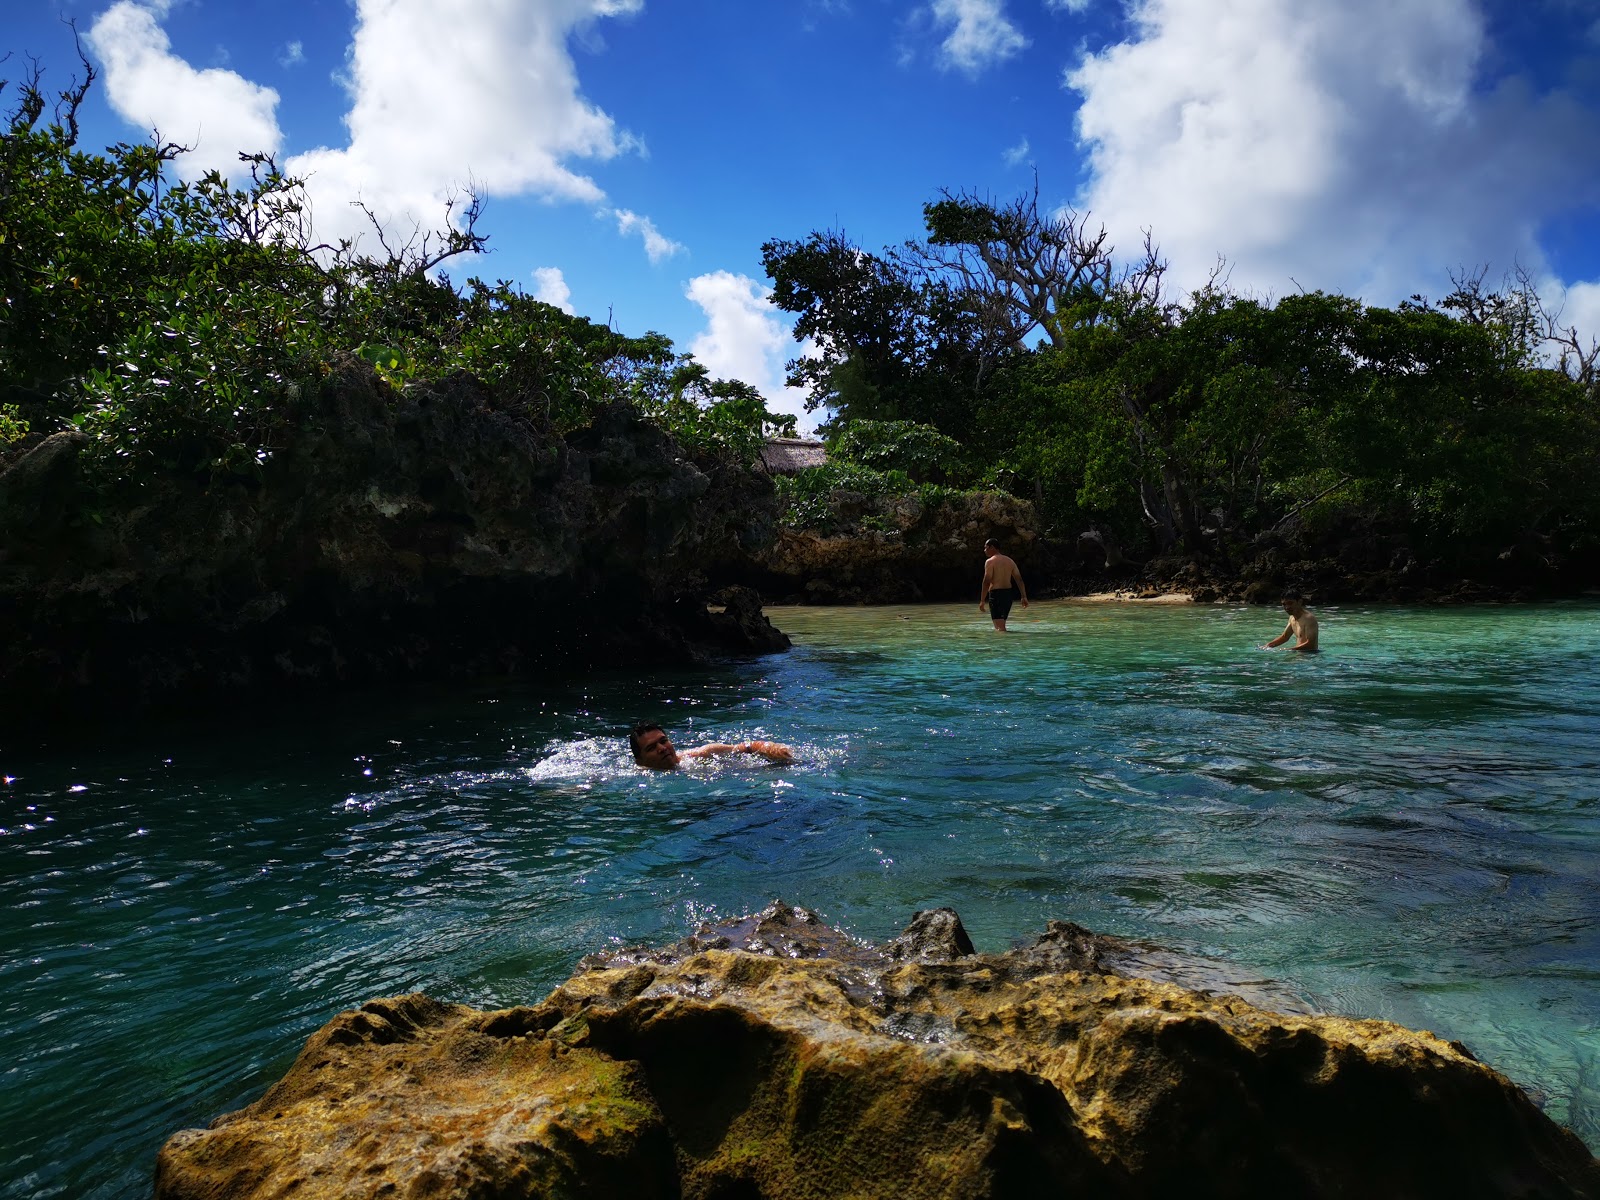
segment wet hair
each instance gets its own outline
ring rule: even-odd
[[[1300,592],[1293,590],[1284,592],[1279,603],[1295,602],[1304,604],[1304,597]]]
[[[1000,546],[1000,543],[991,537],[986,539],[984,543],[985,548],[992,546],[999,550]]]
[[[628,735],[631,750],[636,761],[640,761],[641,755],[640,743],[645,735],[652,731],[666,732],[656,723],[642,722],[635,725]]]

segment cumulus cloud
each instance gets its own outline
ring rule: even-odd
[[[662,235],[650,219],[628,210],[618,209],[609,214],[616,220],[619,233],[625,236],[637,234],[642,238],[649,261],[654,265],[684,250],[684,245]]]
[[[571,292],[562,271],[555,267],[540,267],[531,272],[535,283],[533,294],[535,299],[559,308],[570,315],[576,313],[571,301]]]
[[[582,97],[568,39],[598,19],[639,12],[644,0],[542,0],[538,3],[480,4],[462,0],[354,0],[355,27],[341,79],[350,94],[346,145],[318,147],[287,159],[286,172],[305,178],[318,233],[323,240],[360,236],[369,229],[368,218],[351,204],[358,199],[398,239],[442,224],[447,199],[469,186],[486,196],[529,195],[608,208],[602,188],[573,164],[606,160],[640,147],[610,116]],[[172,0],[118,0],[91,29],[89,47],[103,60],[108,98],[122,117],[198,146],[179,168],[187,174],[234,161],[239,150],[276,152],[283,142],[276,123],[277,93],[222,70],[197,71],[175,56],[159,23]],[[649,253],[675,245],[641,226]],[[303,59],[303,48],[292,42],[282,56],[286,65]]]
[[[1084,13],[1089,7],[1092,0],[1046,0],[1046,7],[1052,11],[1065,11],[1077,14]]]
[[[688,351],[717,378],[737,379],[756,387],[766,399],[770,410],[796,414],[801,431],[813,431],[817,417],[804,411],[805,390],[784,385],[784,363],[791,344],[789,334],[771,302],[771,289],[747,276],[720,271],[691,278],[684,292],[707,315],[707,328],[693,340]]]
[[[298,65],[304,63],[306,58],[302,41],[296,40],[287,43],[279,57],[279,64],[285,67]]]
[[[1278,295],[1296,286],[1343,291],[1390,304],[1416,290],[1438,294],[1449,269],[1488,262],[1542,269],[1537,233],[1540,220],[1597,198],[1583,168],[1600,150],[1600,121],[1562,93],[1538,94],[1523,80],[1483,78],[1490,48],[1477,0],[1345,0],[1134,0],[1130,39],[1083,58],[1065,77],[1082,98],[1077,130],[1089,153],[1090,180],[1078,200],[1130,250],[1149,227],[1184,287],[1199,283],[1220,254],[1230,260],[1234,285]]]
[[[1031,148],[1027,138],[1023,138],[1019,144],[1003,151],[1003,158],[1006,164],[1013,167],[1020,165],[1028,160]]]
[[[171,53],[170,41],[158,22],[170,6],[165,3],[143,4],[120,0],[97,18],[84,40],[103,64],[107,98],[114,109],[127,120],[145,130],[157,130],[162,138],[192,147],[176,166],[184,177],[195,178],[211,169],[235,173],[240,152],[277,153],[282,141],[276,118],[278,92],[252,83],[233,72],[217,68],[197,70]]]
[[[290,171],[309,178],[320,234],[360,232],[362,217],[340,208],[357,196],[387,224],[429,227],[439,221],[443,198],[467,183],[487,195],[535,195],[550,200],[601,204],[605,196],[594,180],[567,165],[577,160],[608,160],[637,146],[609,115],[583,99],[567,44],[570,33],[597,18],[636,12],[643,0],[549,0],[536,4],[478,4],[463,0],[356,0],[356,26],[344,77],[351,94],[347,146],[318,148],[289,160]]]
[[[933,0],[931,11],[935,26],[950,29],[941,46],[941,58],[944,64],[973,74],[1012,57],[1028,45],[1027,40],[1005,15],[1003,0]]]
[[[1566,286],[1552,280],[1545,283],[1540,289],[1541,296],[1562,330],[1575,330],[1582,347],[1587,349],[1600,339],[1600,282],[1581,282]]]

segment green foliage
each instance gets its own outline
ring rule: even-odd
[[[966,474],[963,464],[964,452],[960,443],[926,424],[907,421],[878,421],[859,419],[840,425],[828,443],[830,457],[886,471],[899,471],[920,482],[963,478]]]
[[[19,408],[12,404],[0,404],[0,454],[4,454],[9,449],[24,439],[30,432],[29,424],[21,415]]]
[[[973,408],[991,364],[984,323],[947,281],[931,277],[904,256],[869,254],[838,233],[814,233],[804,241],[772,240],[762,246],[763,263],[774,284],[773,304],[796,315],[795,338],[812,342],[815,352],[789,362],[789,384],[809,389],[808,409],[830,408],[842,423],[859,419],[922,422],[960,440],[973,434]]]
[[[640,410],[657,420],[684,446],[697,454],[719,456],[746,466],[754,463],[766,438],[776,436],[795,436],[795,417],[769,411],[758,389],[742,382],[712,379],[707,369],[687,356],[670,355],[670,343],[661,337],[662,356],[637,373],[629,390]]]
[[[840,513],[840,497],[847,496],[867,500],[878,500],[912,493],[917,489],[905,472],[891,470],[885,471],[854,463],[830,462],[822,466],[805,469],[790,476],[779,476],[775,481],[778,498],[783,507],[783,523],[792,527],[827,533],[836,532],[845,522]]]
[[[71,421],[91,437],[87,460],[103,480],[155,473],[249,474],[258,471],[278,445],[299,404],[310,394],[324,371],[322,339],[314,314],[272,290],[219,288],[212,279],[150,298],[157,313],[139,322],[123,336],[104,366],[87,370],[82,381],[83,409]]]
[[[85,63],[85,77],[49,108],[36,73],[22,84],[0,145],[0,391],[0,452],[26,434],[75,427],[91,437],[84,459],[103,487],[135,484],[155,473],[208,476],[256,475],[300,423],[335,361],[354,352],[395,392],[465,370],[492,388],[497,407],[559,435],[583,428],[609,406],[630,403],[668,427],[691,452],[754,462],[764,435],[793,431],[793,419],[770,413],[756,390],[738,381],[716,380],[657,333],[634,339],[528,297],[504,281],[490,285],[474,278],[460,291],[438,269],[448,258],[485,244],[473,229],[480,207],[447,208],[445,230],[392,247],[374,221],[381,257],[359,255],[351,244],[314,245],[302,188],[265,155],[243,155],[237,171],[174,184],[166,177],[176,145],[115,145],[101,155],[79,150],[76,114],[94,76]]]
[[[1007,205],[949,192],[923,209],[930,240],[902,255],[870,256],[833,233],[764,247],[778,305],[800,315],[796,333],[816,341],[820,354],[791,364],[793,379],[837,412],[828,428],[832,455],[841,463],[900,470],[919,480],[996,483],[1037,502],[1053,525],[1108,528],[1129,545],[1227,558],[1246,549],[1255,535],[1290,521],[1313,523],[1353,512],[1409,535],[1414,547],[1443,555],[1455,544],[1509,545],[1558,530],[1566,545],[1589,545],[1600,532],[1600,507],[1585,479],[1600,456],[1591,363],[1576,332],[1555,327],[1524,276],[1498,294],[1468,276],[1436,307],[1419,296],[1391,310],[1324,293],[1300,294],[1269,304],[1208,286],[1179,304],[1161,296],[1163,265],[1148,243],[1141,259],[1115,274],[1105,240],[1076,215],[1045,216],[1033,195]],[[796,502],[796,516],[813,523],[822,519],[820,477]],[[1541,353],[1553,340],[1562,369],[1544,369]],[[1030,350],[1020,340],[1032,330],[1045,338]],[[994,348],[1009,329],[1009,349]]]

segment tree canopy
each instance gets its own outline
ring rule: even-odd
[[[339,355],[358,355],[396,389],[465,369],[490,384],[505,409],[563,434],[586,424],[606,405],[627,404],[669,428],[693,453],[728,454],[752,463],[764,435],[793,431],[793,418],[769,412],[759,392],[741,381],[716,379],[659,333],[631,337],[531,298],[506,281],[453,283],[441,269],[457,256],[486,248],[477,226],[482,207],[472,195],[446,207],[440,228],[394,245],[374,222],[378,254],[314,242],[301,186],[265,155],[242,155],[232,182],[215,171],[188,183],[169,177],[180,146],[168,143],[119,144],[97,154],[80,148],[77,114],[95,76],[86,62],[82,80],[51,100],[36,71],[18,84],[0,141],[0,457],[45,434],[73,427],[89,437],[83,460],[105,487],[134,482],[151,472],[252,476],[272,459]]]
[[[1195,293],[1174,299],[1152,238],[1124,261],[1085,215],[1042,211],[1036,189],[1008,203],[946,191],[923,208],[924,238],[874,255],[833,231],[766,243],[763,254],[778,306],[797,315],[795,338],[813,342],[814,352],[791,363],[791,383],[809,388],[811,405],[829,409],[835,454],[865,467],[884,459],[883,430],[919,428],[950,440],[939,458],[1036,501],[1058,528],[1100,528],[1149,551],[1227,560],[1263,532],[1342,514],[1385,523],[1436,551],[1555,537],[1568,546],[1592,545],[1600,513],[1584,481],[1600,461],[1594,347],[1546,311],[1524,273],[1494,291],[1478,276],[1457,276],[1454,290],[1436,305],[1419,296],[1391,309],[1317,291],[1268,300],[1233,293],[1217,276]]]

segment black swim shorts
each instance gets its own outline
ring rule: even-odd
[[[989,591],[988,598],[991,620],[1007,620],[1013,605],[1018,598],[1018,590],[1014,588],[996,588]]]

